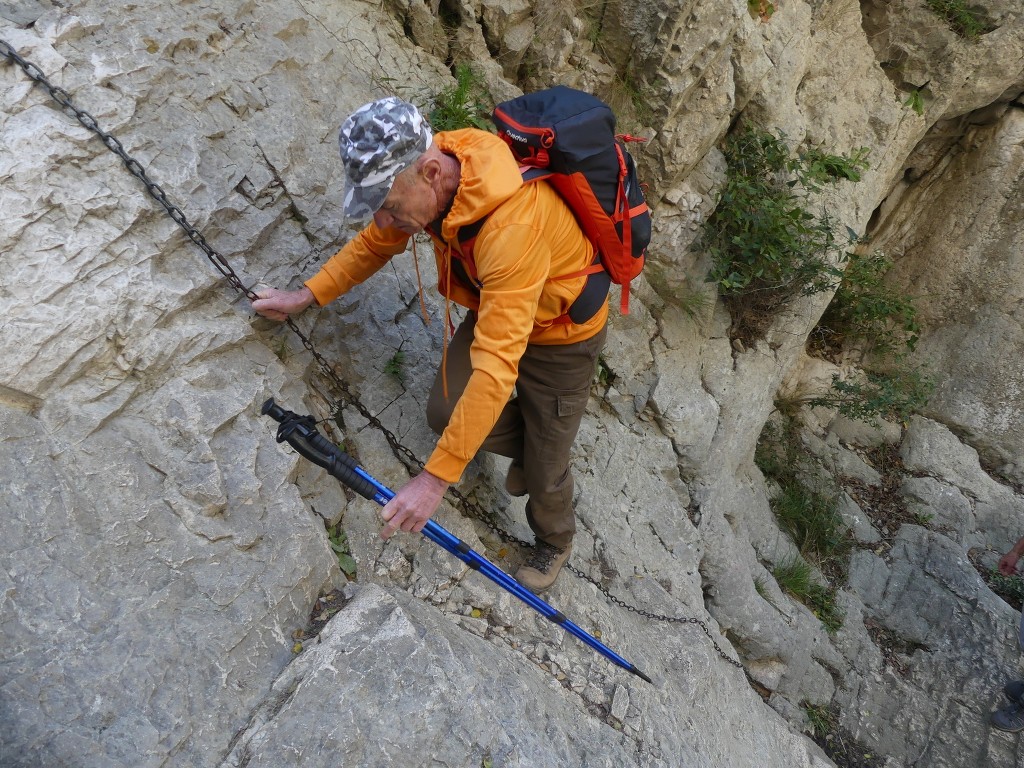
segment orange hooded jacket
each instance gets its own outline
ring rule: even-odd
[[[478,313],[471,353],[473,373],[425,469],[446,482],[455,483],[494,426],[516,383],[519,362],[528,343],[558,345],[582,341],[596,335],[606,323],[608,311],[607,299],[593,318],[581,324],[554,321],[563,316],[584,287],[585,276],[555,280],[549,278],[579,272],[593,263],[595,253],[566,204],[547,183],[524,184],[515,159],[503,141],[486,131],[467,129],[436,134],[433,140],[442,151],[454,155],[461,164],[460,182],[451,207],[442,224],[441,239],[433,239],[440,293],[449,299]],[[393,228],[382,229],[371,223],[327,262],[317,275],[306,282],[321,307],[370,277],[396,255],[406,250],[410,235]],[[479,294],[460,279],[451,266],[459,228],[490,215],[475,241],[473,259],[481,286]]]

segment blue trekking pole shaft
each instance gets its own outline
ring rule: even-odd
[[[353,459],[319,433],[312,418],[299,416],[278,406],[272,398],[263,403],[262,414],[271,416],[280,423],[277,435],[278,442],[288,442],[301,455],[326,469],[330,474],[357,493],[384,506],[395,496],[394,492],[380,483]],[[571,621],[560,612],[471,548],[464,542],[436,522],[428,519],[421,534],[525,603],[543,616],[580,640],[622,668],[650,683],[651,679],[632,664]]]

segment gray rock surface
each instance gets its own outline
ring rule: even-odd
[[[1021,162],[1018,132],[1024,19],[1009,1],[985,4],[994,28],[974,48],[917,3],[784,2],[766,23],[740,1],[579,9],[566,4],[357,2],[168,3],[34,2],[0,3],[0,37],[32,61],[134,155],[248,286],[295,286],[355,230],[340,214],[342,179],[333,138],[339,121],[359,104],[393,90],[424,105],[452,81],[446,60],[474,60],[495,98],[560,81],[605,93],[651,142],[638,155],[656,212],[656,238],[629,316],[614,316],[604,362],[613,379],[596,388],[576,446],[578,532],[572,565],[640,612],[701,622],[659,621],[610,601],[589,581],[564,575],[547,598],[653,677],[654,687],[622,672],[419,536],[380,541],[378,510],[278,444],[258,407],[268,397],[317,419],[392,488],[409,477],[388,437],[425,459],[434,443],[422,407],[442,344],[444,306],[429,289],[421,317],[416,267],[404,257],[336,303],[297,322],[349,390],[341,394],[289,329],[252,316],[249,307],[111,153],[13,65],[0,62],[0,342],[0,566],[0,761],[6,766],[208,766],[287,765],[446,765],[825,766],[831,763],[807,736],[807,706],[837,706],[844,736],[893,765],[1006,767],[1022,763],[1016,741],[988,730],[987,715],[1017,664],[1016,612],[986,588],[970,558],[991,562],[1024,531],[1024,503],[1015,489],[989,475],[978,456],[1013,477],[1020,456],[1013,369],[1022,338],[1014,322]],[[876,509],[845,507],[859,541],[837,594],[846,621],[834,635],[774,581],[770,569],[798,551],[776,522],[752,452],[778,396],[817,388],[836,367],[808,360],[804,343],[829,297],[800,299],[751,349],[732,344],[727,313],[702,284],[707,257],[690,249],[725,172],[717,144],[737,118],[753,119],[799,143],[841,153],[868,146],[872,165],[859,184],[843,183],[823,199],[838,221],[902,254],[895,278],[928,288],[927,328],[919,350],[946,374],[928,417],[873,433],[813,412],[805,438],[830,470],[872,486],[884,480],[867,450],[901,441],[903,499],[919,521],[884,537],[871,525]],[[482,456],[469,467],[459,489],[515,536],[529,539],[521,501],[502,492],[503,462]],[[449,502],[436,519],[509,570],[522,554]],[[351,601],[297,648],[320,596],[342,588]],[[342,524],[359,570],[346,584],[323,523]],[[906,86],[931,82],[922,116],[905,106]],[[419,247],[422,285],[437,278]],[[643,90],[623,97],[623,72]]]

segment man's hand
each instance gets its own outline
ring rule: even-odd
[[[387,539],[399,529],[409,532],[420,532],[437,509],[450,483],[424,471],[405,484],[384,507],[381,514],[386,523],[380,534],[381,538]]]
[[[252,302],[253,309],[259,314],[269,319],[280,321],[287,320],[290,315],[299,313],[315,302],[315,298],[311,290],[304,286],[300,289],[295,291],[284,291],[273,288],[268,288],[255,292],[259,298]]]

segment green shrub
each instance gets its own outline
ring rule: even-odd
[[[829,258],[839,251],[827,211],[817,215],[808,210],[810,195],[820,190],[824,184],[859,179],[860,170],[867,167],[865,149],[849,157],[827,154],[814,150],[795,157],[782,139],[749,127],[728,137],[724,150],[729,169],[714,212],[706,222],[698,245],[710,254],[713,264],[707,280],[716,284],[740,326],[749,328],[745,335],[755,338],[762,335],[766,318],[795,296],[832,289],[842,275]]]
[[[819,329],[840,343],[847,340],[867,345],[866,351],[884,355],[893,354],[900,355],[915,348],[920,330],[916,309],[912,298],[885,285],[883,279],[894,263],[882,251],[874,251],[868,254],[846,253],[847,265],[840,285],[819,323]]]
[[[493,131],[493,124],[490,119],[490,110],[485,102],[486,93],[482,80],[469,64],[458,64],[455,70],[456,83],[440,92],[433,100],[434,105],[428,114],[428,120],[435,131],[447,131],[470,127]]]
[[[766,22],[770,20],[777,9],[776,3],[769,0],[747,0],[748,10],[751,16],[756,19]]]
[[[884,282],[884,276],[892,266],[892,261],[881,250],[865,254],[846,253],[847,264],[841,284],[810,338],[822,344],[826,353],[832,348],[841,348],[850,343],[857,344],[879,370],[866,373],[863,377],[843,380],[839,375],[833,376],[831,389],[826,394],[809,400],[808,405],[832,407],[846,417],[872,423],[882,418],[904,421],[925,406],[934,388],[934,383],[925,368],[907,365],[906,356],[916,348],[921,328],[913,298],[888,287]]]
[[[841,414],[849,418],[875,424],[879,417],[903,422],[926,405],[934,388],[934,383],[929,375],[921,368],[899,367],[888,373],[866,373],[863,379],[843,380],[837,375],[833,376],[831,391],[808,401],[808,405],[835,408]]]

